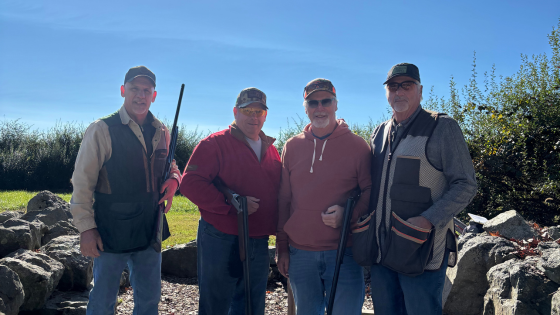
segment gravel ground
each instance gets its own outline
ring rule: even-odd
[[[159,307],[159,314],[177,314],[196,315],[198,308],[198,290],[196,277],[191,279],[162,276],[162,295]],[[277,282],[276,284],[270,284],[267,289],[265,314],[275,315],[280,314],[287,314],[288,296],[281,283]],[[117,314],[132,314],[133,306],[133,294],[132,289],[127,289],[119,293],[119,301],[123,301],[117,306]],[[364,309],[373,309],[369,292],[369,287],[366,287],[366,298],[364,304]]]

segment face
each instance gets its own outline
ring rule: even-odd
[[[237,125],[241,130],[247,137],[252,139],[257,138],[266,120],[267,113],[259,117],[254,113],[249,116],[241,112],[240,108],[234,107],[233,112],[234,110],[235,121]],[[253,103],[244,107],[247,108],[266,110],[262,104],[258,103]]]
[[[129,115],[134,119],[138,117],[144,117],[146,116],[151,105],[155,100],[157,93],[151,81],[145,77],[138,77],[130,82],[125,83],[125,85],[121,86],[121,96],[125,98],[124,105]]]
[[[393,92],[386,87],[386,97],[394,112],[400,113],[404,113],[408,111],[414,111],[419,105],[422,98],[422,86],[418,84],[414,84],[409,90],[406,90],[401,87],[399,87],[397,91]],[[406,76],[399,76],[390,80],[388,83],[401,83],[405,81],[416,81],[410,77]]]
[[[336,123],[336,119],[337,101],[335,100],[332,101],[330,106],[325,107],[321,104],[321,100],[335,97],[334,95],[326,91],[318,91],[311,94],[306,100],[318,100],[319,102],[318,107],[314,108],[309,107],[305,102],[305,111],[311,122],[313,127],[318,128],[322,128],[333,127]]]

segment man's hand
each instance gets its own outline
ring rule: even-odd
[[[247,205],[248,215],[250,215],[256,212],[259,207],[259,203],[257,203],[261,200],[254,197],[248,196],[246,197],[247,201]]]
[[[290,256],[289,253],[285,253],[285,254],[278,255],[277,266],[279,271],[284,277],[289,278],[289,272],[288,274],[290,260]]]
[[[178,184],[177,180],[173,178],[168,178],[163,184],[160,190],[160,194],[163,194],[165,191],[165,195],[159,200],[158,204],[162,204],[165,200],[166,201],[166,205],[163,213],[167,213],[170,209],[172,205],[173,197],[177,189],[178,185]]]
[[[96,228],[88,230],[81,233],[80,238],[80,250],[83,256],[88,257],[100,257],[98,250],[104,251],[102,241],[100,236]]]
[[[344,212],[344,208],[338,205],[333,205],[326,210],[326,212],[321,213],[322,219],[324,224],[328,226],[333,228],[337,228],[341,226],[342,224],[343,216]]]
[[[432,229],[433,227],[432,223],[428,220],[425,218],[421,216],[415,216],[417,217],[412,217],[407,220],[407,222],[415,226],[425,229]]]

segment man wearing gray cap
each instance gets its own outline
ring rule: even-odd
[[[201,214],[197,236],[197,267],[199,290],[199,314],[220,315],[245,314],[245,298],[243,268],[239,255],[237,212],[235,208],[225,200],[224,196],[213,183],[218,180],[239,195],[247,197],[249,242],[246,248],[250,257],[250,275],[251,306],[252,314],[264,314],[266,289],[269,267],[268,242],[269,235],[275,235],[278,212],[277,196],[279,187],[281,167],[279,154],[273,144],[276,139],[266,136],[261,130],[266,119],[268,107],[265,94],[257,88],[247,88],[240,92],[233,110],[235,121],[226,129],[215,133],[202,140],[194,150],[186,167],[180,189],[181,193],[198,206]]]
[[[354,230],[355,246],[355,256],[362,265],[371,265],[371,294],[376,315],[423,314],[442,314],[442,293],[447,265],[454,266],[457,258],[453,218],[470,203],[476,192],[475,174],[468,148],[458,123],[446,114],[424,110],[421,105],[422,87],[418,68],[413,64],[401,63],[392,67],[385,82],[386,97],[393,110],[393,117],[376,128],[370,140],[372,154],[372,190],[370,202],[370,214],[362,218]],[[368,239],[373,241],[367,246],[363,246]]]
[[[116,302],[122,271],[128,263],[131,282],[134,292],[134,314],[157,314],[161,291],[161,253],[153,248],[158,205],[166,201],[165,213],[171,207],[173,196],[181,180],[180,172],[173,162],[171,178],[162,183],[163,171],[169,150],[170,138],[169,131],[149,110],[157,95],[155,90],[156,80],[154,73],[144,66],[130,68],[120,89],[125,104],[116,112],[93,122],[86,130],[76,161],[72,178],[73,190],[71,205],[74,223],[80,232],[80,248],[83,255],[94,258],[93,274],[94,286],[90,293],[87,314],[113,314]],[[160,199],[159,194],[165,192],[164,197]]]

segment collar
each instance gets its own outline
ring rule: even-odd
[[[232,135],[233,136],[240,141],[244,142],[247,146],[250,146],[246,139],[245,140],[245,135],[238,126],[234,120],[230,126],[230,131]],[[259,133],[259,137],[262,141],[263,145],[263,149],[265,146],[268,150],[268,147],[274,143],[276,139],[268,136],[261,130]]]
[[[127,125],[132,121],[134,125],[135,124],[138,125],[130,116],[126,110],[125,106],[123,104],[119,110],[119,114],[121,121],[122,124]],[[162,122],[160,121],[149,111],[148,114],[147,119],[152,119],[152,126],[158,129],[163,126]]]
[[[422,109],[421,103],[415,111],[411,116],[404,120],[400,123],[397,124],[397,123],[393,116],[391,120],[392,124],[392,127],[406,127],[410,122],[414,120],[414,119]]]

